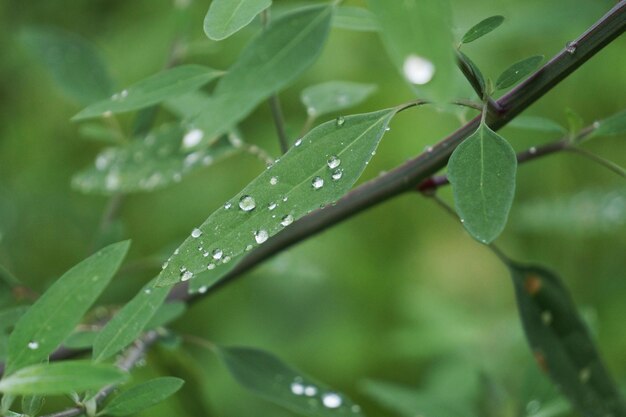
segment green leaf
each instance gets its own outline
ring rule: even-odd
[[[309,116],[314,117],[346,109],[356,105],[362,102],[377,89],[376,85],[341,81],[331,81],[309,87],[302,91],[301,96],[301,100],[307,110]]]
[[[39,59],[61,91],[70,98],[85,105],[109,96],[113,90],[113,85],[103,60],[94,46],[78,35],[51,28],[40,28],[32,27],[22,31],[20,37],[23,44],[29,49],[31,53]]]
[[[63,342],[63,346],[72,349],[87,349],[92,347],[95,340],[98,334],[98,331],[76,331],[68,336]]]
[[[8,345],[8,340],[10,332],[15,324],[24,313],[28,310],[28,306],[19,306],[10,308],[0,311],[0,361],[4,361],[6,357],[7,353]]]
[[[237,382],[252,393],[264,399],[298,413],[313,417],[354,416],[362,416],[359,406],[355,404],[347,397],[289,367],[276,357],[266,352],[256,349],[237,347],[216,347],[218,355]]]
[[[0,381],[0,392],[11,394],[28,395],[49,395],[66,394],[101,388],[107,385],[125,382],[128,378],[128,374],[115,366],[102,364],[94,364],[87,361],[64,361],[50,364],[39,364],[26,367],[19,370]]]
[[[514,196],[517,161],[515,152],[508,142],[489,128],[486,124],[481,123],[477,131],[461,143],[455,150],[450,158],[448,165],[448,176],[453,188],[454,198],[457,211],[466,229],[474,238],[483,243],[489,243],[496,239],[505,227]]]
[[[45,401],[45,397],[38,395],[28,395],[23,397],[21,402],[22,406],[22,412],[27,415],[31,417],[36,416],[41,410]]]
[[[194,129],[185,132],[180,126],[166,125],[142,139],[134,140],[124,146],[107,148],[98,155],[93,166],[78,173],[72,178],[72,186],[79,191],[86,193],[110,194],[123,193],[147,192],[162,188],[181,181],[185,176],[201,168],[208,166],[238,151],[227,137],[222,137],[208,147],[193,151],[189,149],[204,137],[202,131]]]
[[[204,20],[204,32],[211,40],[220,40],[225,39],[249,24],[259,13],[271,6],[272,0],[213,0],[207,13]]]
[[[462,51],[457,51],[457,56],[465,65],[470,71],[473,76],[478,82],[481,92],[485,92],[486,88],[486,84],[485,79],[482,73],[476,64],[466,55]]]
[[[504,20],[503,16],[495,15],[497,16],[492,16],[483,20],[469,29],[464,35],[461,42],[466,44],[478,39],[494,30],[502,24]]]
[[[79,133],[83,138],[87,140],[109,144],[119,144],[124,138],[120,133],[116,132],[109,128],[98,124],[91,123],[81,125],[78,129]]]
[[[341,6],[336,8],[333,18],[332,25],[337,28],[346,29],[355,31],[376,32],[381,30],[375,15],[367,9],[361,7]]]
[[[565,128],[556,122],[550,119],[545,118],[536,116],[518,116],[511,120],[508,124],[508,126],[516,128],[530,130],[546,132],[563,134],[567,132]]]
[[[163,377],[153,379],[133,387],[119,394],[110,401],[99,414],[118,416],[124,416],[137,413],[159,403],[175,393],[181,388],[184,383],[182,379],[171,377]]]
[[[147,329],[152,329],[164,326],[175,320],[181,316],[185,313],[187,307],[184,302],[167,302],[159,307],[155,313],[145,327]]]
[[[154,287],[155,280],[152,280],[141,289],[130,302],[125,305],[106,325],[98,335],[93,346],[93,358],[96,363],[107,359],[119,352],[138,338],[159,307],[161,306],[169,292],[169,288],[158,288]]]
[[[511,272],[521,319],[527,339],[540,368],[547,372],[563,393],[582,415],[589,416],[626,415],[626,404],[621,397],[615,384],[605,367],[586,327],[578,313],[569,293],[557,275],[543,268],[530,265],[511,264],[509,267]]]
[[[74,116],[71,120],[79,120],[126,112],[141,109],[161,102],[167,99],[188,93],[198,89],[207,83],[223,74],[224,72],[198,65],[183,65],[153,75],[115,94],[108,98],[90,105]]]
[[[172,285],[182,280],[187,280],[204,271],[212,276],[211,284],[233,265],[228,263],[276,234],[293,222],[320,206],[334,202],[349,190],[364,170],[397,109],[387,109],[376,112],[339,118],[318,126],[301,139],[278,161],[254,180],[223,207],[214,212],[199,228],[195,229],[169,260],[159,276],[157,286]]]
[[[565,110],[566,117],[568,122],[569,132],[572,136],[577,135],[582,129],[584,125],[584,121],[581,115],[575,111],[571,108],[567,107]]]
[[[618,135],[626,133],[626,109],[621,111],[605,119],[598,121],[593,124],[594,129],[588,138],[592,137],[601,136],[609,136]]]
[[[105,288],[119,267],[128,250],[130,242],[124,241],[106,247],[81,262],[69,270],[44,293],[17,322],[14,330],[9,339],[8,353],[6,374],[8,375],[20,368],[46,360],[49,354],[53,352],[74,329],[86,312]]]
[[[254,38],[243,51],[229,71],[216,86],[214,94],[200,114],[189,121],[190,126],[200,129],[204,132],[205,144],[217,136],[230,130],[243,119],[261,102],[289,85],[311,66],[319,55],[329,32],[332,10],[331,6],[316,6],[301,9],[283,16],[272,23],[270,27]]]
[[[195,91],[190,93],[169,99],[164,102],[164,107],[171,112],[180,118],[183,119],[191,118],[197,115],[206,106],[207,106],[211,99],[209,95],[201,91]]]
[[[506,89],[523,79],[533,72],[543,60],[543,56],[532,56],[516,63],[507,68],[497,79],[495,88],[498,90]]]
[[[448,103],[455,94],[457,71],[451,47],[453,40],[451,25],[451,8],[448,0],[405,0],[401,1],[379,0],[368,0],[368,4],[376,16],[381,27],[380,33],[385,47],[393,63],[419,96],[443,103]]]

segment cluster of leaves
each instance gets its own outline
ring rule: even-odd
[[[152,405],[179,390],[183,380],[168,377],[151,380],[125,390],[102,404],[106,386],[126,383],[130,365],[113,359],[118,353],[142,349],[142,334],[168,334],[164,327],[185,311],[180,303],[164,303],[171,285],[190,280],[189,292],[206,292],[230,271],[250,252],[312,211],[335,202],[350,190],[367,166],[396,113],[427,101],[446,107],[455,96],[456,65],[448,47],[452,42],[448,3],[435,0],[393,2],[369,0],[370,10],[329,4],[297,8],[269,23],[270,0],[213,0],[203,23],[208,38],[218,41],[233,35],[261,14],[267,26],[251,40],[227,72],[197,65],[179,65],[116,92],[100,58],[90,45],[76,36],[50,30],[30,29],[23,34],[24,43],[37,52],[51,70],[53,78],[72,98],[88,106],[73,117],[73,121],[100,120],[81,125],[82,134],[110,145],[97,156],[94,166],[74,176],[73,185],[82,192],[112,195],[154,190],[182,180],[187,174],[246,147],[236,133],[237,127],[258,105],[290,85],[313,64],[321,52],[332,26],[380,33],[392,61],[420,99],[387,109],[336,118],[309,129],[319,117],[341,112],[361,102],[376,90],[375,85],[333,80],[305,89],[300,97],[308,115],[307,125],[288,151],[198,226],[163,265],[163,271],[145,286],[98,331],[76,331],[77,326],[113,277],[128,250],[129,242],[120,242],[104,248],[66,272],[30,308],[16,307],[0,312],[1,347],[6,367],[0,386],[3,413],[8,415],[15,398],[22,395],[22,414],[36,415],[46,395],[71,394],[90,415],[128,415]],[[502,233],[514,198],[517,157],[511,145],[487,125],[492,96],[517,84],[536,69],[543,58],[536,55],[513,64],[492,82],[459,48],[495,30],[505,19],[495,15],[470,28],[458,43],[457,56],[469,74],[483,109],[476,131],[455,149],[447,166],[457,211],[470,236],[488,245]],[[557,277],[543,268],[522,266],[505,259],[510,268],[526,333],[539,363],[561,387],[563,392],[586,416],[624,415],[624,405],[567,293]],[[361,408],[346,396],[290,367],[269,353],[247,348],[209,345],[240,384],[257,395],[306,416],[361,415]],[[138,110],[138,119],[161,104],[175,120],[145,132],[139,130],[128,137],[115,122],[115,115]],[[591,136],[624,132],[624,112],[597,124],[583,135],[570,131],[572,146]],[[92,349],[91,360],[48,363],[51,354],[60,346]],[[521,127],[564,132],[560,126],[540,118],[526,118]],[[457,415],[454,409],[441,409],[412,402],[410,413]],[[375,396],[402,397],[392,389],[377,389]],[[199,90],[216,80],[211,95]]]

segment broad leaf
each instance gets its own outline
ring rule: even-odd
[[[333,19],[332,25],[337,28],[346,29],[355,31],[376,32],[381,30],[375,15],[365,8],[349,6],[341,6],[336,9]]]
[[[217,353],[238,383],[254,394],[271,402],[282,406],[295,412],[314,417],[353,416],[361,416],[360,407],[343,395],[289,367],[276,357],[266,352],[249,348],[233,348],[217,347]]]
[[[314,117],[347,109],[362,102],[377,89],[376,85],[370,84],[365,84],[343,81],[331,81],[309,87],[302,91],[301,96],[301,101],[305,105],[308,115]]]
[[[299,141],[278,161],[254,180],[221,208],[214,212],[202,225],[195,229],[169,260],[158,278],[158,286],[170,285],[187,280],[204,271],[212,276],[211,284],[231,267],[230,261],[265,241],[298,219],[320,206],[334,202],[349,190],[364,170],[397,109],[388,109],[372,113],[350,116],[325,123],[315,128]]]
[[[195,146],[203,137],[203,132],[198,129],[184,131],[181,127],[167,125],[141,139],[134,140],[124,146],[107,148],[98,155],[93,166],[78,173],[73,178],[72,183],[73,187],[85,193],[113,194],[152,191],[181,181],[184,176],[203,167],[208,166],[228,156],[234,154],[237,150],[225,136],[210,146],[193,151],[189,149]]]
[[[187,306],[184,302],[167,302],[159,307],[145,327],[147,329],[151,329],[160,327],[166,325],[175,320],[184,314]]]
[[[21,33],[21,40],[42,63],[49,72],[55,82],[64,94],[84,105],[89,104],[109,96],[113,90],[113,85],[103,60],[94,46],[78,35],[51,28],[37,28],[33,27],[25,30]]]
[[[170,98],[185,94],[198,89],[207,83],[223,74],[224,72],[198,65],[183,65],[153,75],[123,90],[114,94],[109,98],[92,104],[74,116],[71,120],[79,120],[141,109],[161,102]]]
[[[538,365],[548,374],[582,415],[596,417],[611,415],[616,416],[626,415],[626,405],[604,365],[588,331],[583,321],[579,315],[569,293],[555,274],[541,267],[526,265],[513,264],[509,265],[515,289],[518,306],[525,333]]]
[[[106,325],[97,336],[93,345],[93,359],[97,362],[105,360],[114,355],[126,347],[139,337],[142,332],[159,307],[161,306],[169,292],[169,288],[155,288],[153,280],[147,284],[136,294],[134,298],[123,307]]]
[[[162,377],[153,379],[133,387],[121,393],[112,399],[104,408],[100,413],[105,415],[120,416],[124,416],[137,413],[161,402],[179,390],[185,382],[181,379],[172,377]]]
[[[204,32],[211,40],[221,40],[226,38],[246,26],[261,12],[271,6],[272,0],[213,0],[205,17],[204,22]]]
[[[466,44],[478,39],[494,30],[502,24],[504,20],[504,16],[492,16],[483,20],[468,30],[464,35],[461,42]]]
[[[128,374],[115,366],[102,364],[94,364],[87,361],[65,361],[49,364],[37,364],[19,370],[0,381],[0,392],[11,394],[28,395],[51,395],[66,394],[101,388],[107,385],[125,382],[128,378]]]
[[[543,56],[532,56],[516,63],[507,68],[498,78],[495,86],[496,90],[500,90],[508,88],[531,74],[539,65],[543,59]]]
[[[448,165],[448,176],[453,188],[454,198],[457,211],[467,231],[477,240],[484,243],[490,243],[501,233],[505,226],[514,196],[517,161],[515,152],[508,142],[493,131],[482,122],[477,131],[461,143],[455,150],[450,158]]]
[[[7,375],[20,368],[43,361],[53,352],[74,329],[83,316],[105,288],[119,267],[129,248],[129,240],[108,246],[76,265],[55,282],[30,308],[20,319],[16,324],[14,330],[9,339],[7,366]]]
[[[378,0],[367,0],[370,8],[376,16],[381,27],[381,36],[385,47],[393,62],[405,79],[412,85],[420,98],[428,98],[443,103],[449,102],[453,95],[456,87],[455,81],[457,72],[451,47],[453,43],[451,24],[451,8],[448,0],[408,0],[400,1]]]
[[[272,23],[269,28],[261,33],[251,41],[228,72],[217,85],[213,95],[201,113],[189,122],[191,127],[201,129],[205,135],[205,144],[217,136],[230,130],[243,119],[261,102],[290,84],[312,65],[320,53],[329,32],[332,10],[331,6],[316,6],[301,9],[283,16]]]
[[[592,137],[601,136],[607,136],[618,135],[626,133],[626,109],[621,111],[605,119],[598,121],[593,124],[594,129],[588,138]]]
[[[509,127],[513,127],[522,129],[563,134],[567,132],[567,129],[566,129],[555,121],[546,118],[535,116],[518,116],[511,120],[508,124]]]

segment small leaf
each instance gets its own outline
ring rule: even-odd
[[[236,347],[227,348],[223,347],[217,347],[217,353],[237,382],[254,394],[264,399],[298,413],[313,417],[354,416],[362,416],[359,406],[355,404],[347,397],[289,367],[276,357],[266,352],[256,349]]]
[[[565,128],[556,122],[550,119],[545,118],[536,116],[518,116],[511,120],[508,124],[508,126],[516,128],[530,130],[546,132],[563,134],[567,132]]]
[[[159,307],[148,323],[145,327],[147,329],[152,329],[164,326],[174,321],[185,313],[187,307],[184,302],[167,302]]]
[[[204,31],[208,38],[214,40],[220,40],[225,39],[249,24],[259,13],[271,6],[272,0],[213,0],[205,17],[204,22]]]
[[[495,15],[497,16],[492,16],[483,20],[468,30],[464,35],[461,42],[466,44],[478,39],[494,30],[502,24],[504,20],[503,16]]]
[[[586,327],[579,315],[569,293],[555,274],[541,267],[516,264],[509,265],[512,276],[520,315],[527,339],[540,368],[547,372],[563,393],[578,410],[581,415],[588,416],[626,415],[626,404],[621,397],[615,384],[605,367]]]
[[[77,173],[72,180],[72,186],[84,193],[95,193],[109,195],[119,193],[147,192],[166,187],[180,181],[190,173],[208,166],[238,151],[227,138],[223,137],[208,147],[193,151],[189,149],[204,137],[200,129],[192,129],[185,132],[180,126],[166,125],[142,139],[134,140],[124,146],[106,148],[96,158],[94,166]]]
[[[308,115],[314,117],[335,112],[349,108],[362,102],[377,89],[376,85],[341,81],[331,81],[309,87],[302,91],[301,96],[301,101],[305,105]]]
[[[539,65],[543,59],[543,56],[532,56],[516,63],[507,68],[498,78],[496,82],[496,90],[506,89],[515,84],[533,72]]]
[[[41,410],[45,401],[45,397],[38,395],[28,395],[23,397],[21,402],[22,404],[22,412],[30,417],[36,416]]]
[[[621,111],[605,119],[598,121],[593,124],[594,130],[588,138],[592,137],[601,136],[609,136],[618,135],[626,133],[626,109]]]
[[[448,176],[453,188],[455,204],[460,217],[465,227],[474,238],[483,243],[490,243],[500,234],[505,227],[514,196],[517,161],[515,152],[509,143],[493,131],[482,122],[477,131],[461,143],[455,150],[450,158],[448,165]]]
[[[9,375],[17,369],[46,360],[49,354],[53,352],[73,330],[93,303],[105,288],[119,267],[128,250],[130,242],[124,241],[106,247],[81,262],[68,271],[51,286],[29,309],[16,324],[14,330],[9,339],[8,356],[6,374]]]
[[[470,71],[474,78],[477,80],[480,87],[480,91],[485,92],[486,85],[484,77],[482,73],[476,64],[466,55],[462,51],[457,51],[457,56]]]
[[[223,74],[223,72],[210,68],[198,65],[183,65],[153,75],[123,90],[114,94],[109,98],[92,104],[74,116],[71,120],[79,120],[141,109],[161,102],[170,98],[185,94],[198,89],[207,83]]]
[[[376,32],[381,30],[375,15],[367,9],[361,7],[345,6],[341,6],[336,8],[333,18],[332,25],[337,28],[346,29],[355,31]]]
[[[182,280],[185,281],[203,272],[212,275],[212,283],[231,267],[233,261],[249,249],[262,243],[298,219],[320,206],[334,202],[349,190],[364,170],[397,109],[388,109],[372,113],[343,117],[323,124],[312,130],[270,168],[266,170],[225,205],[209,216],[176,251],[159,276],[157,286],[172,285]]]
[[[101,388],[107,385],[125,382],[128,378],[128,374],[115,366],[102,364],[94,364],[87,361],[64,361],[50,364],[39,364],[26,367],[19,370],[0,381],[0,392],[11,394],[28,395],[49,395],[66,394]]]
[[[42,63],[64,94],[84,105],[89,104],[109,96],[113,90],[113,85],[103,60],[94,46],[78,35],[55,29],[30,27],[21,33],[21,40]]]
[[[572,136],[577,135],[582,129],[584,125],[584,121],[581,115],[575,111],[571,108],[567,107],[565,110],[566,117],[568,122],[569,132]]]
[[[112,399],[104,408],[100,413],[101,414],[116,416],[124,416],[137,413],[159,403],[175,393],[181,388],[184,383],[182,379],[171,377],[163,377],[153,379],[133,387],[121,393]]]
[[[123,307],[106,325],[100,332],[95,340],[93,347],[93,361],[99,362],[107,359],[119,352],[139,337],[147,324],[164,301],[169,292],[169,288],[155,288],[153,280],[147,284],[136,294],[134,298]]]
[[[283,16],[272,23],[269,28],[253,38],[227,73],[218,83],[212,96],[201,113],[189,121],[189,125],[204,131],[204,143],[209,142],[217,136],[230,130],[243,119],[261,102],[290,84],[312,65],[321,52],[329,31],[332,12],[332,7],[322,5],[301,9]]]

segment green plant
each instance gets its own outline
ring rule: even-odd
[[[32,27],[21,32],[22,43],[42,59],[61,90],[86,107],[73,117],[84,136],[107,144],[90,167],[76,174],[71,183],[77,191],[109,196],[92,255],[68,271],[27,308],[8,297],[0,314],[1,343],[5,365],[0,383],[3,415],[37,415],[46,397],[67,393],[75,405],[47,417],[133,414],[162,401],[180,389],[183,381],[172,377],[155,378],[131,388],[123,388],[130,372],[156,343],[176,349],[182,342],[206,348],[219,358],[238,383],[256,395],[296,413],[310,416],[365,415],[367,411],[346,395],[289,366],[270,353],[251,348],[228,347],[188,334],[179,334],[168,326],[191,304],[209,296],[282,250],[369,208],[404,193],[423,194],[459,219],[469,234],[492,251],[510,271],[523,328],[536,361],[580,414],[587,416],[626,416],[626,404],[596,349],[591,334],[559,277],[545,268],[513,261],[492,243],[504,230],[515,197],[517,165],[563,151],[580,154],[626,178],[624,168],[580,146],[593,137],[623,135],[626,130],[626,113],[622,111],[585,127],[572,112],[569,130],[548,119],[518,115],[621,34],[626,26],[626,2],[621,1],[594,25],[540,68],[543,57],[533,56],[514,63],[494,80],[487,78],[462,49],[498,28],[505,18],[493,15],[467,30],[452,52],[451,4],[436,0],[368,0],[369,9],[345,6],[336,1],[282,10],[267,0],[213,0],[204,21],[204,31],[211,40],[223,40],[257,20],[263,24],[226,71],[196,64],[183,64],[190,47],[186,30],[191,10],[180,1],[176,11],[180,27],[164,70],[115,93],[104,63],[89,43],[69,33]],[[130,194],[155,191],[182,181],[195,172],[242,150],[267,162],[267,169],[209,215],[163,263],[162,270],[117,311],[107,311],[104,317],[84,318],[119,269],[131,243],[116,242],[119,211]],[[308,115],[297,139],[286,124],[278,94],[307,72],[321,53],[333,26],[380,34],[390,58],[416,98],[363,114],[341,115],[317,125],[318,119],[362,103],[377,89],[371,84],[331,80],[302,90],[301,98]],[[497,394],[477,393],[478,386],[490,387],[489,375],[459,377],[469,383],[466,390],[443,389],[436,376],[422,393],[386,382],[368,381],[363,389],[371,398],[407,416],[518,415],[518,411],[496,404]],[[376,151],[396,115],[430,106],[464,119],[467,112],[479,112],[449,136],[406,163],[354,188]],[[263,103],[268,101],[282,155],[274,161],[269,152],[243,141],[239,126]],[[560,134],[563,138],[518,152],[497,131],[513,121],[521,128]],[[461,73],[472,88],[477,99],[456,98]],[[555,395],[553,409],[543,408],[543,416],[566,412],[568,407]],[[22,285],[3,267],[5,293]],[[117,118],[128,112],[136,112],[130,135]],[[437,192],[451,182],[455,210]],[[91,360],[74,360],[91,351]],[[211,94],[202,88],[215,81]],[[158,115],[159,108],[167,109],[167,116]],[[447,166],[447,175],[435,175]],[[476,404],[482,395],[488,404]]]

